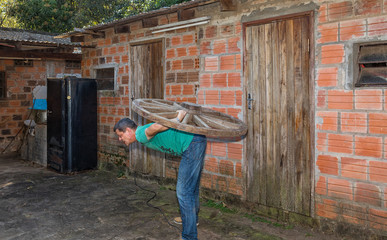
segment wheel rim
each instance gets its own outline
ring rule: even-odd
[[[132,104],[132,109],[142,117],[170,128],[174,128],[182,131],[214,137],[239,137],[245,135],[247,131],[247,125],[240,120],[232,116],[192,103],[179,103],[167,100],[159,99],[135,99]],[[186,116],[184,118],[180,123],[173,120],[177,117],[177,110],[183,110],[187,112]]]

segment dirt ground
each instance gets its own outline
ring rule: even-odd
[[[172,219],[179,215],[175,191],[167,186],[161,186],[153,182],[137,179],[135,184],[134,178],[117,178],[116,173],[98,170],[69,175],[62,175],[33,164],[21,160],[17,157],[0,155],[0,240],[26,239],[53,240],[110,239],[119,240],[128,239],[139,240],[180,239],[181,226],[172,224]],[[282,239],[297,240],[301,239],[316,240],[330,240],[349,239],[327,234],[308,228],[283,225],[255,215],[249,215],[238,209],[231,210],[223,207],[220,203],[202,200],[198,231],[200,240],[237,239],[263,239],[267,240]],[[165,218],[158,209],[148,206],[147,201],[152,205],[158,207],[165,214]],[[150,200],[154,195],[150,190],[156,193],[155,199]]]

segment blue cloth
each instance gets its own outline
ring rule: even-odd
[[[32,109],[39,110],[47,110],[47,100],[45,99],[34,99],[33,101],[33,105]]]
[[[177,196],[179,204],[183,227],[182,238],[186,240],[197,240],[197,228],[196,224],[198,221],[198,215],[200,207],[199,202],[199,192],[200,178],[204,163],[205,154],[206,152],[207,140],[205,136],[201,135],[194,135],[191,143],[187,149],[183,153],[179,168],[177,185],[176,188]]]

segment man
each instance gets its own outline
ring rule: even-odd
[[[128,146],[132,143],[137,141],[150,148],[182,157],[179,168],[176,191],[179,204],[183,227],[182,238],[188,240],[197,240],[197,227],[199,207],[199,189],[201,172],[203,167],[207,141],[205,136],[189,133],[166,127],[157,123],[153,123],[142,126],[137,126],[131,119],[125,118],[117,122],[114,127],[114,131],[118,136],[119,140]],[[181,122],[186,114],[185,111],[179,110],[175,121]]]

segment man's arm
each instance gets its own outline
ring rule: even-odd
[[[161,132],[165,131],[170,128],[157,123],[154,123],[145,130],[145,134],[148,140],[149,140],[155,136],[157,134]],[[178,110],[178,115],[176,121],[177,119],[180,123],[181,122],[186,114],[187,113],[183,110]]]

